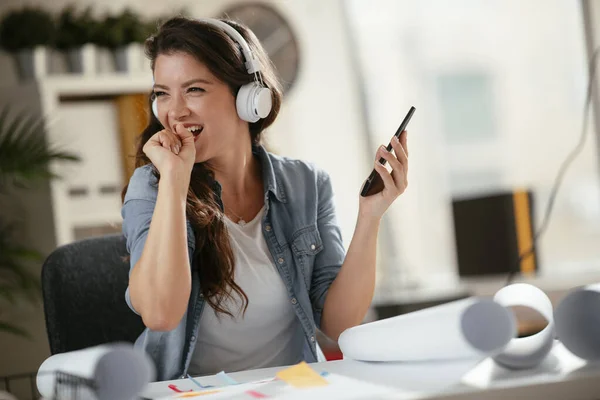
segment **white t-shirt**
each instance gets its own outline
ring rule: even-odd
[[[237,300],[233,305],[229,299],[224,305],[236,318],[221,314],[217,317],[213,308],[206,304],[203,311],[197,334],[197,342],[189,368],[189,374],[198,376],[213,374],[223,371],[230,372],[258,368],[296,364],[302,360],[302,329],[292,308],[286,288],[272,260],[262,232],[261,222],[265,211],[264,206],[253,220],[242,226],[225,218],[235,259],[234,279],[246,294],[249,300],[246,314],[242,316],[241,299],[236,293],[231,292]]]

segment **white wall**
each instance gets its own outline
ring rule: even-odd
[[[408,260],[406,266],[412,274],[429,280],[436,275],[445,276],[455,265],[449,204],[452,199],[486,192],[527,187],[532,189],[535,197],[535,225],[539,228],[550,191],[560,165],[579,139],[587,78],[585,44],[580,3],[567,0],[490,1],[466,0],[457,1],[433,0],[409,1],[379,0],[376,6],[357,0],[350,1],[354,23],[359,32],[360,52],[369,86],[369,104],[377,137],[386,141],[390,125],[397,124],[410,103],[418,108],[409,129],[409,146],[411,150],[411,187],[402,201],[406,206],[397,209],[398,238]],[[555,205],[550,226],[541,240],[538,256],[542,275],[555,277],[595,270],[600,266],[600,183],[597,146],[592,126],[587,133],[587,145],[567,173]],[[445,72],[482,71],[491,75],[495,134],[489,137],[462,143],[448,139],[436,87],[436,78]],[[468,126],[470,117],[465,117],[464,126]]]

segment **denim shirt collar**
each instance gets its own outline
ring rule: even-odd
[[[276,174],[275,174],[272,162],[265,148],[259,144],[257,145],[253,145],[252,150],[253,154],[258,155],[262,170],[262,176],[265,188],[265,199],[267,196],[269,191],[273,193],[278,201],[286,204],[287,200],[283,187],[283,185],[279,184]]]

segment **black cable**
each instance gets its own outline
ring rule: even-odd
[[[522,260],[535,252],[537,242],[540,236],[544,233],[548,226],[550,217],[558,190],[565,174],[567,169],[584,147],[587,135],[586,134],[593,90],[596,73],[596,69],[597,59],[600,53],[600,47],[595,49],[590,62],[589,68],[588,85],[583,117],[582,129],[579,141],[573,150],[568,154],[567,158],[563,162],[555,179],[548,202],[543,220],[540,227],[534,236],[532,242],[532,246],[525,252],[520,255],[515,265],[509,269],[508,277],[505,286],[510,284],[520,267]]]

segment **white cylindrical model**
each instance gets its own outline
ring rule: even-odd
[[[592,361],[596,361],[600,360],[600,283],[579,288],[568,293],[556,308],[554,314],[557,334],[559,339],[569,351],[581,358]]]
[[[495,354],[501,351],[516,334],[516,326],[512,312],[490,299],[469,298],[351,328],[343,332],[338,342],[344,357],[364,361],[417,361],[440,360],[483,357]]]
[[[494,359],[497,363],[509,368],[518,369],[534,367],[540,363],[548,354],[552,348],[554,341],[554,330],[553,307],[551,302],[547,295],[537,287],[528,284],[520,283],[507,286],[499,290],[494,297],[494,301],[506,307],[518,306],[522,306],[530,308],[540,313],[548,322],[547,326],[541,331],[531,336],[520,338],[514,338],[501,353],[495,356]]]
[[[133,398],[144,389],[146,385],[154,379],[155,371],[152,362],[148,356],[141,351],[135,350],[131,344],[118,343],[98,346],[76,351],[52,355],[43,362],[38,371],[37,380],[37,388],[43,398],[53,398],[56,390],[59,399],[66,394],[75,395],[77,399],[112,400],[128,400]],[[77,378],[83,380],[77,384]],[[59,381],[67,375],[67,379]]]

